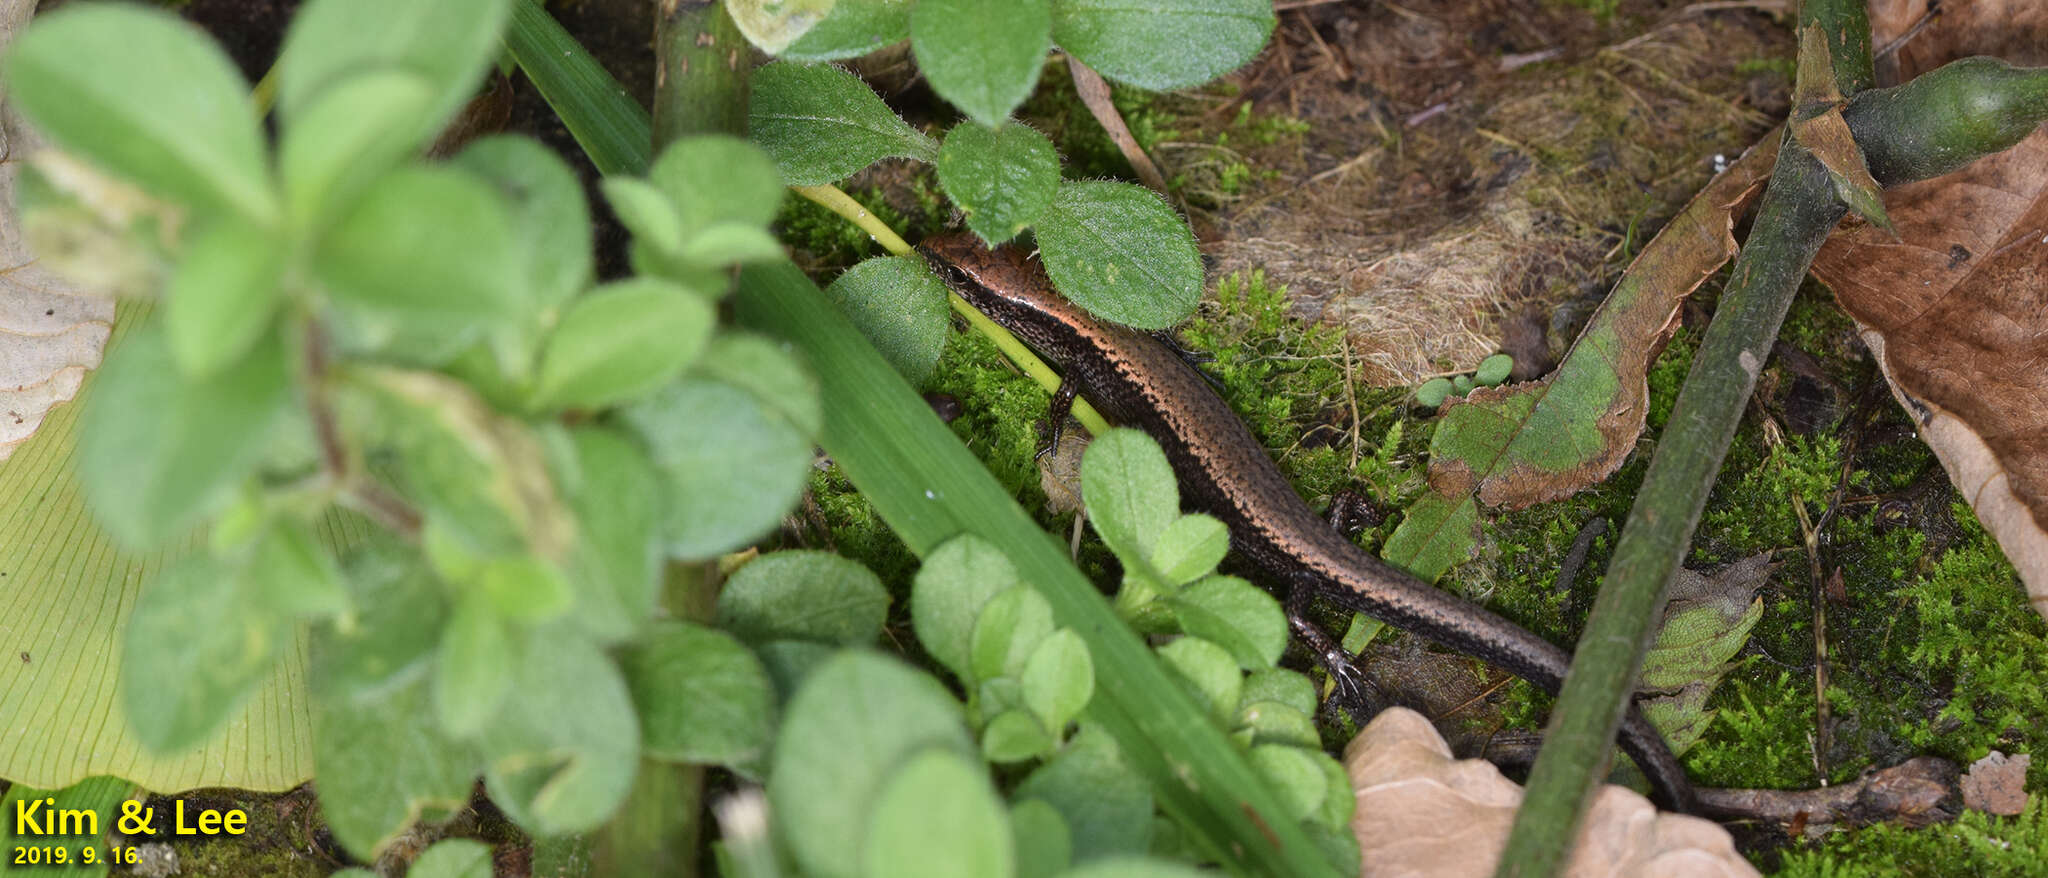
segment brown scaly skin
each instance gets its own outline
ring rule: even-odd
[[[1099,321],[1054,292],[1042,266],[1017,247],[990,251],[969,235],[950,235],[926,240],[919,248],[940,276],[967,301],[1063,370],[1064,381],[1111,421],[1143,431],[1159,442],[1179,479],[1185,504],[1226,523],[1233,550],[1277,581],[1497,665],[1556,694],[1569,665],[1568,653],[1492,612],[1429,585],[1363,551],[1331,527],[1302,500],[1256,438],[1201,376],[1176,352],[1144,332]],[[1694,792],[1682,768],[1655,728],[1632,706],[1619,734],[1620,744],[1652,780],[1659,806],[1684,813],[1695,809]]]

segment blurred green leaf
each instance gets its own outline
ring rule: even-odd
[[[984,126],[997,127],[1033,91],[1050,47],[1052,20],[1049,0],[1007,0],[998,4],[971,0],[920,0],[911,11],[911,44],[919,68],[936,92]]]
[[[1321,747],[1321,739],[1312,716],[1290,705],[1275,701],[1248,700],[1237,716],[1238,727],[1251,730],[1255,744],[1279,744],[1316,750]]]
[[[1040,799],[1026,799],[1012,805],[1010,816],[1017,849],[1019,878],[1049,878],[1069,867],[1073,856],[1073,838],[1065,818],[1049,804]]]
[[[1050,604],[1034,589],[1026,585],[1017,585],[997,594],[983,606],[975,622],[970,642],[970,667],[976,681],[1000,677],[1020,677],[1026,661],[1041,641],[1053,632]]]
[[[768,673],[752,652],[726,633],[685,622],[660,622],[624,652],[620,662],[639,713],[645,752],[650,757],[678,762],[720,764],[752,774],[763,760],[774,729],[776,696]]]
[[[115,345],[96,378],[96,391],[80,429],[78,471],[96,518],[118,539],[132,548],[148,548],[185,533],[230,501],[233,489],[253,470],[285,420],[293,401],[284,349],[276,338],[264,340],[240,359],[203,379],[181,378],[163,332],[143,328]]]
[[[543,347],[533,403],[541,409],[577,408],[596,409],[645,396],[674,379],[698,355],[710,338],[717,316],[708,302],[664,280],[639,276],[600,287],[573,302]]]
[[[980,761],[944,747],[934,747],[912,757],[886,781],[876,795],[865,847],[865,874],[870,878],[955,878],[961,876],[1008,878],[1015,875],[1015,844],[1007,814]]]
[[[524,645],[513,676],[514,684],[496,722],[487,727],[478,743],[486,759],[485,780],[493,802],[529,833],[546,835],[586,831],[606,822],[630,790],[640,759],[639,721],[625,683],[615,664],[600,650],[582,638],[549,633],[544,640]]]
[[[261,227],[237,216],[226,216],[197,228],[167,283],[164,334],[181,374],[205,380],[245,355],[269,327],[281,297],[279,286],[285,268],[285,245]]]
[[[1179,517],[1178,483],[1158,443],[1139,431],[1117,428],[1091,441],[1084,454],[1081,469],[1082,492],[1089,509],[1089,523],[1127,566],[1148,563],[1159,536]]]
[[[1085,644],[1072,629],[1060,629],[1039,641],[1028,658],[1019,677],[1025,701],[1045,726],[1056,734],[1079,715],[1093,696],[1095,679],[1092,660]]]
[[[850,73],[829,65],[810,66],[780,61],[757,69],[753,74],[750,113],[750,137],[768,153],[789,185],[818,185],[842,179],[884,157],[907,157],[929,162],[937,157],[937,145],[899,119],[866,84]]]
[[[590,213],[582,184],[568,164],[553,151],[530,138],[496,134],[473,142],[454,157],[452,163],[481,177],[496,189],[509,214],[519,269],[535,308],[551,308],[565,303],[590,284],[594,263]]]
[[[38,17],[7,52],[5,74],[11,103],[59,145],[157,193],[208,209],[234,211],[257,223],[269,223],[278,217],[277,196],[269,180],[265,145],[247,84],[228,58],[203,31],[167,12],[133,5],[81,4]]]
[[[298,11],[287,30],[275,74],[278,108],[288,127],[295,125],[325,93],[347,79],[368,71],[403,70],[420,78],[433,95],[425,111],[413,117],[420,143],[435,134],[448,117],[468,99],[485,71],[501,50],[500,36],[510,16],[510,0],[438,0],[429,4],[405,0],[311,0]]]
[[[373,861],[410,821],[429,809],[454,809],[467,802],[479,766],[470,749],[445,737],[436,726],[427,676],[415,674],[402,684],[352,695],[322,678],[316,675],[313,703],[315,729],[314,752],[321,814],[338,842],[356,857]],[[316,668],[325,668],[335,656],[317,653]],[[430,649],[435,639],[430,633],[414,641]]]
[[[288,211],[296,226],[317,233],[327,219],[350,204],[366,185],[417,149],[433,131],[421,129],[418,121],[434,97],[431,85],[420,76],[401,69],[368,70],[345,77],[321,92],[284,130],[279,143],[278,162]]]
[[[1316,690],[1309,678],[1298,672],[1284,668],[1268,667],[1253,670],[1245,679],[1242,700],[1245,706],[1258,701],[1272,701],[1287,705],[1304,714],[1313,716],[1318,708]]]
[[[766,554],[744,565],[729,578],[717,597],[717,626],[746,641],[759,642],[777,639],[798,639],[845,646],[870,644],[878,637],[887,615],[889,596],[877,577],[861,564],[827,551],[793,550]]]
[[[977,619],[990,599],[1019,583],[1014,566],[992,543],[972,534],[963,534],[942,544],[928,554],[914,579],[911,602],[913,624],[920,643],[934,657],[965,682],[975,680],[970,665],[970,648]]]
[[[825,291],[833,301],[904,377],[916,386],[924,383],[943,351],[950,327],[945,287],[917,255],[906,255],[871,258],[855,265],[832,282]]]
[[[448,838],[434,843],[415,859],[406,872],[407,878],[492,878],[494,871],[491,846],[472,839]]]
[[[810,435],[776,414],[753,395],[722,382],[694,379],[673,384],[623,410],[623,421],[649,449],[651,461],[665,480],[669,501],[663,533],[669,556],[685,560],[711,557],[746,544],[774,527],[799,497],[813,456]]]
[[[1474,374],[1475,383],[1485,386],[1497,386],[1507,379],[1514,364],[1513,358],[1506,354],[1493,354],[1481,361]]]
[[[1124,0],[1053,0],[1054,40],[1065,50],[1110,79],[1151,90],[1168,90],[1195,87],[1244,65],[1262,49],[1277,20],[1268,0],[1147,0],[1135,3]]]
[[[1014,763],[1042,756],[1057,743],[1042,721],[1029,711],[1021,708],[1009,708],[995,714],[986,724],[982,731],[981,747],[987,760],[999,764]]]
[[[573,480],[561,477],[579,528],[577,543],[565,565],[577,596],[568,621],[593,638],[608,644],[628,637],[653,613],[660,581],[662,495],[659,480],[645,453],[614,429],[583,425],[569,432],[577,471]]]
[[[1292,820],[1306,819],[1321,807],[1329,789],[1327,779],[1316,759],[1320,752],[1312,752],[1296,746],[1262,744],[1252,748],[1249,758],[1252,763],[1275,787],[1288,811],[1281,817]]]
[[[717,335],[693,372],[748,391],[778,416],[795,426],[807,435],[815,435],[824,428],[817,380],[784,344],[754,333],[726,330]]]
[[[199,744],[237,708],[274,669],[278,654],[289,641],[292,625],[246,592],[242,571],[203,555],[194,555],[165,568],[143,591],[125,632],[122,662],[123,707],[142,744],[161,753]],[[203,636],[193,630],[192,620],[206,620]]]
[[[1203,514],[1188,514],[1173,520],[1160,534],[1151,551],[1151,560],[1155,569],[1168,581],[1175,584],[1184,584],[1211,573],[1229,551],[1229,533],[1221,521]]]
[[[1229,651],[1214,642],[1195,636],[1184,636],[1157,648],[1157,652],[1200,697],[1218,722],[1227,722],[1237,716],[1236,706],[1241,703],[1243,675]]]
[[[1154,801],[1146,782],[1125,764],[1114,740],[1104,730],[1085,723],[1063,751],[1031,773],[1012,793],[1019,806],[1036,799],[1052,806],[1071,829],[1072,859],[1078,863],[1121,854],[1140,854],[1150,849],[1153,833]]]
[[[1246,669],[1270,668],[1277,662],[1287,643],[1288,623],[1279,602],[1265,591],[1240,578],[1215,574],[1192,584],[1168,599],[1186,631],[1225,648]],[[1225,702],[1226,707],[1234,706],[1236,701]]]
[[[1140,329],[1153,330],[1174,326],[1192,314],[1202,294],[1203,272],[1199,251],[1185,221],[1154,192],[1132,184],[1100,181],[1061,182],[1053,200],[1035,224],[1037,239],[1049,275],[1059,291],[1097,316]]]
[[[328,549],[320,544],[305,525],[296,521],[286,520],[272,524],[257,544],[245,574],[250,580],[249,593],[271,610],[288,619],[312,619],[338,615],[349,611],[352,605],[348,589]]]
[[[992,247],[1015,236],[1038,219],[1051,202],[1059,182],[1059,159],[1050,140],[1044,135],[1018,122],[1003,122],[996,128],[970,123],[955,125],[947,134],[936,161],[937,176],[948,197],[964,212],[969,228]]]
[[[789,701],[777,737],[768,789],[777,835],[806,874],[823,878],[858,877],[867,858],[871,814],[895,772],[911,755],[937,746],[971,759],[978,753],[963,723],[957,703],[935,679],[888,657],[850,649],[834,656],[812,671]]]
[[[451,736],[467,740],[481,732],[496,713],[511,689],[513,672],[518,662],[505,619],[487,599],[471,594],[458,603],[441,635],[435,666],[433,697],[434,711],[442,729]]]

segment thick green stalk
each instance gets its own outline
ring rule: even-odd
[[[718,133],[745,136],[747,129],[748,77],[752,51],[724,7],[718,0],[661,0],[656,5],[657,82],[653,116],[654,142],[662,145],[691,134]]]
[[[1664,604],[1668,582],[1686,552],[1708,496],[1780,326],[1816,252],[1848,209],[1836,196],[1826,169],[1787,131],[1771,182],[1660,441],[1620,537],[1529,777],[1527,791],[1495,874],[1501,878],[1557,875],[1576,843],[1579,825],[1600,782]],[[1801,10],[1801,27],[1822,26],[1837,83],[1867,83],[1870,59],[1862,0],[1810,0]],[[1860,40],[1844,40],[1845,33],[1865,34]]]
[[[821,444],[913,553],[924,554],[956,535],[970,532],[998,546],[1053,607],[1058,624],[1076,629],[1091,650],[1098,683],[1087,716],[1113,734],[1128,765],[1148,779],[1161,806],[1184,825],[1195,846],[1237,874],[1333,876],[1332,868],[1238,750],[1064,554],[864,338],[793,265],[782,263],[744,270],[734,300],[735,318],[744,325],[788,340],[807,357],[820,382],[825,418]]]

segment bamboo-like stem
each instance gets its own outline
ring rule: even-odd
[[[752,50],[719,0],[664,0],[656,4],[657,81],[652,122],[654,144],[666,144],[688,135],[710,133],[745,135],[747,130],[748,76]]]
[[[1712,322],[1704,336],[1620,537],[1529,778],[1527,793],[1501,857],[1496,876],[1549,876],[1559,873],[1577,839],[1579,826],[1598,786],[1663,607],[1670,578],[1684,556],[1712,486],[1781,324],[1816,252],[1848,209],[1836,196],[1826,169],[1787,132],[1772,178]],[[1862,0],[1810,0],[1801,7],[1800,26],[1822,28],[1834,78],[1842,88],[1867,84],[1871,61]],[[1817,71],[1801,69],[1802,80]]]

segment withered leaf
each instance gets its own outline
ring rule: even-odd
[[[1380,713],[1345,749],[1345,768],[1356,790],[1358,805],[1352,820],[1362,859],[1361,876],[1485,876],[1493,873],[1523,791],[1487,761],[1457,760],[1424,716],[1401,707]],[[1723,878],[1760,874],[1736,851],[1726,830],[1704,818],[1658,813],[1643,796],[1612,784],[1601,789],[1580,829],[1578,842],[1563,874],[1576,878],[1692,876]]]
[[[1669,336],[1683,299],[1733,255],[1736,246],[1731,234],[1734,215],[1768,175],[1776,157],[1778,138],[1771,134],[1705,188],[1645,248],[1591,320],[1557,370],[1543,380],[1476,391],[1447,408],[1431,444],[1431,486],[1447,499],[1473,494],[1489,507],[1514,509],[1567,496],[1606,477],[1622,464],[1645,424],[1648,367]],[[1389,545],[1404,539],[1397,531]]]
[[[1955,484],[2018,570],[2038,610],[2048,616],[2048,183],[2048,132],[2038,131],[2016,147],[1949,176],[1889,190],[1886,198],[1902,240],[1896,242],[1866,225],[1838,232],[1815,259],[1814,274],[1833,288],[1844,310],[1854,318],[1892,387]]]
[[[2016,815],[2025,810],[2028,800],[2025,784],[2026,776],[2031,760],[2031,754],[2006,755],[1995,750],[1983,758],[1973,763],[1961,779],[1961,789],[1965,806],[1972,809],[2000,815]]]

